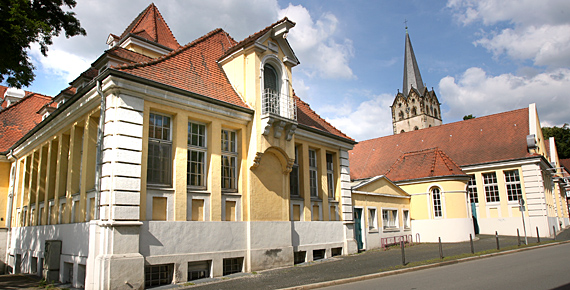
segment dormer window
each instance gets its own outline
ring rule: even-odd
[[[263,86],[262,90],[263,94],[262,103],[262,114],[267,115],[272,114],[288,119],[296,119],[295,104],[293,98],[289,96],[288,89],[288,85],[284,84],[281,67],[277,61],[273,59],[269,59],[269,61],[263,65],[263,69],[262,73],[263,79]]]
[[[279,90],[278,79],[278,75],[275,69],[271,65],[267,64],[264,67],[264,88],[266,92],[270,92],[274,94],[278,94]]]

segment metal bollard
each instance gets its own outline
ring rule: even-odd
[[[402,265],[406,266],[405,253],[405,248],[404,241],[401,241],[400,243],[401,247],[402,261]]]
[[[521,242],[520,237],[519,230],[517,227],[517,232],[518,246],[520,247],[521,246]]]
[[[443,253],[441,241],[441,238],[440,237],[438,238],[439,242],[439,249],[440,259],[443,259],[444,258]]]
[[[472,236],[472,234],[470,234],[470,239],[471,253],[474,254],[474,246]]]
[[[496,230],[495,235],[497,247],[497,250],[500,250],[499,240],[498,233]]]
[[[540,228],[536,227],[537,237],[537,242],[540,243],[540,240],[539,229]]]
[[[553,228],[554,240],[556,240],[556,230],[554,225]]]

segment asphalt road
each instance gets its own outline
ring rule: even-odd
[[[522,290],[527,289],[531,290],[552,289],[570,289],[570,275],[568,275],[568,262],[570,258],[570,243],[551,246],[481,259],[450,265],[438,267],[352,283],[329,287],[321,289],[349,289],[353,290],[364,289],[414,289],[419,290],[442,289],[460,289],[464,290],[477,289],[513,289]]]

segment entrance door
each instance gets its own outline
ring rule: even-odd
[[[362,214],[362,209],[358,208],[354,208],[354,219],[355,225],[354,230],[355,228],[355,237],[357,244],[358,250],[362,250],[363,249],[362,232],[361,224]]]
[[[479,228],[477,220],[477,216],[476,205],[475,203],[471,203],[471,207],[472,215],[474,230],[475,234],[479,234]]]

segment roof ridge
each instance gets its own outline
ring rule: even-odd
[[[512,110],[504,112],[494,113],[496,114],[487,115],[466,120],[460,120],[455,122],[443,124],[438,126],[434,126],[418,130],[413,131],[405,132],[405,134],[412,134],[418,132],[424,132],[427,130],[443,130],[440,128],[445,128],[463,122],[475,122],[489,118],[494,117],[501,115],[513,114],[524,110],[528,110],[528,107],[521,108]],[[390,138],[390,137],[394,138],[403,134],[393,134],[391,135],[387,135],[365,140],[359,141],[359,143],[366,143],[370,142],[384,138]]]
[[[309,104],[304,101],[299,97],[296,95],[294,89],[293,90],[293,95],[294,99],[295,97],[303,104],[307,106],[309,110],[315,114],[315,115],[332,128],[337,131],[341,134],[346,138],[354,141],[354,139],[353,139],[334,126],[327,121],[318,114],[311,108]]]
[[[197,39],[183,46],[182,46],[175,50],[158,58],[151,60],[147,62],[141,62],[130,64],[125,64],[115,67],[117,69],[128,69],[144,67],[156,64],[173,57],[190,48],[219,33],[222,32],[228,35],[223,29],[218,28],[211,31]]]
[[[453,170],[449,164],[446,162],[448,161],[452,163],[452,164],[460,169],[462,168],[450,157],[442,150],[438,148],[438,151],[444,161],[444,162],[450,171],[454,171]]]
[[[122,38],[132,31],[142,20],[143,16],[146,15],[151,8],[151,7],[155,6],[153,2],[147,6],[144,10],[139,13],[127,27],[124,31],[120,36],[120,38]]]
[[[164,18],[161,13],[155,5],[156,11],[157,13],[158,11],[158,15],[162,20],[162,21],[166,26],[167,27],[170,34],[178,45],[181,47],[180,43],[178,41],[172,31],[170,27],[166,21],[165,22]],[[156,28],[157,38],[157,43],[158,41],[158,28],[156,25],[155,30]],[[154,3],[151,4],[154,5]]]

